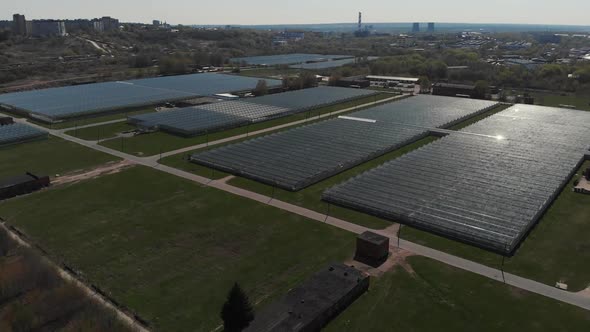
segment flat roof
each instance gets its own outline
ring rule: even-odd
[[[8,178],[0,178],[0,189],[3,189],[13,187],[22,183],[25,183],[31,181],[36,180],[35,178],[27,174],[22,174],[20,175],[15,176]]]
[[[302,327],[308,327],[316,323],[318,318],[323,318],[327,321],[332,315],[332,310],[341,309],[342,303],[347,297],[352,303],[351,294],[361,295],[363,286],[365,290],[368,285],[368,276],[354,268],[340,263],[335,263],[323,269],[301,284],[288,292],[285,296],[264,308],[256,314],[255,319],[245,331],[250,332],[291,331],[300,331]]]
[[[393,80],[391,81],[407,81],[418,82],[419,80],[419,78],[404,77],[388,76],[368,75],[367,78],[370,79]]]
[[[323,193],[323,199],[329,202],[408,225],[504,255],[512,255],[532,228],[582,164],[590,142],[590,112],[529,105],[517,105],[487,118],[414,151],[334,187]]]
[[[56,120],[107,112],[126,108],[141,107],[172,101],[176,101],[224,93],[242,91],[254,89],[261,79],[234,75],[210,73],[183,75],[90,84],[21,92],[0,95],[0,103],[19,110],[50,120]],[[268,86],[280,86],[281,82],[277,80],[265,79]]]

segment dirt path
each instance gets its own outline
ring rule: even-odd
[[[397,266],[401,267],[407,272],[411,275],[416,274],[412,267],[407,261],[407,257],[415,256],[415,254],[409,251],[399,248],[395,246],[390,246],[391,253],[388,259],[380,266],[376,268],[370,266],[360,262],[352,260],[345,262],[346,265],[353,266],[359,270],[368,274],[373,277],[380,277],[386,273],[392,270]]]
[[[101,176],[114,174],[118,173],[127,168],[132,167],[137,164],[133,162],[128,160],[123,160],[119,162],[112,162],[105,164],[99,166],[89,171],[76,171],[56,178],[52,180],[52,185],[56,186],[79,182],[85,180],[93,179],[97,178]]]

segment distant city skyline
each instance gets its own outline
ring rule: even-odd
[[[149,23],[153,20],[166,21],[171,24],[200,25],[246,25],[291,24],[350,23],[356,21],[358,11],[363,12],[364,21],[368,23],[389,22],[434,22],[457,23],[497,23],[520,24],[565,25],[590,25],[587,13],[590,12],[590,0],[566,0],[555,2],[528,0],[501,0],[481,2],[460,0],[408,2],[398,3],[388,0],[369,0],[362,2],[327,0],[320,1],[302,0],[287,3],[268,0],[252,0],[247,2],[235,0],[226,0],[222,3],[211,1],[203,3],[194,0],[152,1],[131,0],[123,1],[105,0],[80,4],[78,0],[55,0],[51,2],[36,0],[20,0],[11,2],[3,1],[0,5],[1,19],[11,20],[14,13],[24,14],[29,19],[54,18],[59,19],[91,18],[105,16],[117,17],[123,22],[138,22]]]

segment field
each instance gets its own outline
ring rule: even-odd
[[[117,158],[81,146],[55,137],[50,136],[47,140],[36,141],[27,143],[0,148],[0,178],[22,174],[28,171],[40,175],[48,175],[53,176],[57,174],[63,174],[72,171],[90,168],[94,166],[117,160]]]
[[[128,116],[148,113],[156,111],[152,106],[152,108],[148,107],[149,108],[132,109],[125,111],[112,114],[94,117],[78,119],[67,121],[60,123],[52,124],[48,124],[40,122],[32,121],[32,122],[45,127],[53,129],[64,129],[71,128],[110,121],[122,119],[126,119]]]
[[[590,111],[590,99],[588,96],[566,95],[565,96],[554,94],[535,93],[531,93],[531,96],[535,97],[535,104],[541,105],[548,106],[560,107],[560,105],[569,105],[574,106],[578,109],[583,110]]]
[[[556,282],[561,281],[569,285],[571,291],[580,291],[590,286],[590,265],[586,264],[590,259],[590,247],[587,236],[590,232],[590,196],[572,192],[573,180],[565,188],[512,258],[506,259],[505,264],[505,271],[524,277],[533,279],[554,286]],[[499,268],[501,264],[501,257],[492,253],[408,227],[403,227],[401,234],[402,238],[494,267]],[[582,169],[578,173],[590,166],[590,162],[586,162]]]
[[[75,284],[60,277],[57,270],[46,262],[34,250],[19,245],[10,237],[5,229],[1,227],[0,234],[0,331],[97,331],[132,331],[124,326],[110,309],[105,309],[92,299]]]
[[[152,156],[157,154],[207,142],[238,135],[247,134],[247,133],[288,123],[302,120],[356,106],[384,99],[391,98],[392,94],[382,94],[359,99],[353,101],[322,108],[309,112],[297,114],[269,121],[256,123],[247,126],[190,138],[186,138],[161,132],[152,133],[128,138],[119,138],[102,142],[100,144],[113,149],[140,156]],[[113,125],[107,125],[88,134],[89,138],[95,140],[97,136],[95,131],[108,132],[113,136]]]
[[[102,125],[85,128],[78,129],[74,129],[64,132],[71,136],[90,141],[96,141],[103,140],[116,137],[120,133],[131,130],[133,130],[136,128],[124,122],[111,123],[113,124]]]
[[[131,308],[158,330],[173,331],[188,330],[211,331],[220,325],[219,310],[231,285],[236,281],[240,283],[257,307],[265,304],[329,262],[345,260],[353,255],[354,238],[352,234],[269,207],[219,191],[202,187],[184,180],[144,167],[136,167],[119,173],[73,185],[62,186],[0,204],[0,214],[9,224],[16,225],[52,254],[79,270],[89,282],[99,285],[118,301]]]
[[[590,325],[590,312],[524,291],[421,257],[410,257],[407,261],[411,267],[409,271],[399,266],[381,277],[372,279],[369,292],[365,294],[327,327],[326,331],[464,331],[504,331],[508,332],[533,331],[585,331]]]
[[[254,77],[267,78],[273,78],[282,77],[286,75],[297,75],[302,71],[298,69],[286,68],[258,68],[256,69],[242,69],[239,75],[244,76]]]

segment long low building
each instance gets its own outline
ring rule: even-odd
[[[13,123],[0,126],[0,147],[10,145],[22,143],[35,140],[44,139],[48,138],[48,133],[44,131],[31,126],[19,123]]]
[[[81,85],[5,94],[0,95],[0,104],[8,108],[45,122],[57,122],[72,118],[94,116],[101,114],[127,109],[147,106],[230,92],[240,92],[254,90],[260,79],[256,78],[222,74],[205,73],[205,74],[184,75]],[[273,87],[282,85],[280,81],[266,79],[268,87]]]
[[[256,314],[254,321],[246,328],[244,332],[276,332],[281,331],[290,332],[299,331],[303,332],[310,331],[319,331],[369,289],[370,277],[356,269],[342,264],[333,264],[318,272],[298,286],[289,291],[286,295],[264,308]]]
[[[129,117],[128,122],[144,129],[157,129],[183,136],[193,136],[236,127],[286,116],[370,96],[377,95],[377,91],[332,87],[319,87],[245,99],[228,101],[154,113],[143,114]]]
[[[332,188],[324,193],[323,199],[335,204],[412,226],[505,255],[512,254],[581,165],[590,146],[590,112],[526,105],[517,105],[466,128]]]
[[[285,54],[262,56],[243,57],[230,59],[230,62],[234,63],[261,66],[290,65],[308,63],[322,62],[334,60],[338,60],[354,58],[354,56],[346,55],[333,55],[311,54],[306,54],[296,53],[294,54]]]
[[[496,106],[494,102],[421,95],[360,111],[337,118],[293,129],[195,154],[190,158],[193,162],[292,191],[297,191],[351,168],[428,136],[432,128],[444,128],[486,111]]]

